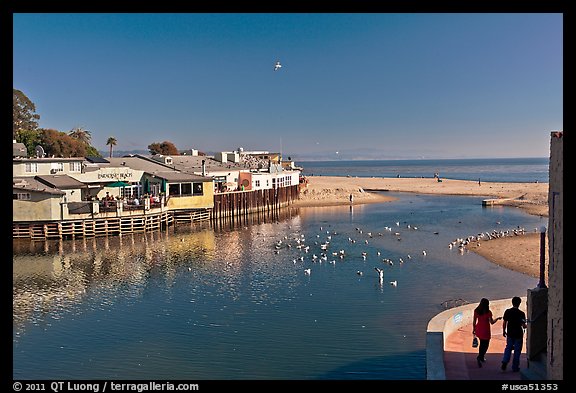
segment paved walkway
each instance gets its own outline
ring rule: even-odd
[[[480,369],[477,363],[476,358],[478,354],[478,348],[472,348],[472,325],[466,325],[455,331],[447,338],[444,351],[444,361],[446,377],[447,380],[521,380],[520,372],[511,372],[511,361],[506,371],[501,370],[501,361],[505,346],[506,338],[502,336],[501,329],[501,322],[497,322],[492,328],[492,336],[488,351],[485,357],[486,361]],[[525,354],[526,344],[524,344],[521,358],[520,367],[522,369],[527,367]]]

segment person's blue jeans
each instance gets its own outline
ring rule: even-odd
[[[507,335],[506,340],[506,345],[503,356],[502,363],[508,364],[512,355],[512,351],[514,351],[512,362],[512,370],[516,371],[519,370],[520,362],[520,358],[523,346],[523,338],[513,338]]]

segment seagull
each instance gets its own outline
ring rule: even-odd
[[[357,271],[357,274],[360,276],[364,275],[363,274],[363,272],[359,271]]]
[[[277,61],[274,66],[274,71],[280,70],[279,69],[283,66],[280,63],[280,61]]]
[[[309,268],[307,269],[305,269],[304,272],[305,274],[310,275],[311,273],[311,269]]]
[[[384,269],[380,269],[376,267],[375,266],[375,270],[378,272],[379,276],[379,281],[382,282],[384,277]]]
[[[390,281],[390,283],[392,286],[397,287],[397,280],[393,281]]]
[[[423,256],[426,256],[426,252],[424,249],[422,252]]]

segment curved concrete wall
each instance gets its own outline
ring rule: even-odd
[[[444,349],[445,341],[450,334],[463,326],[471,325],[473,321],[473,310],[477,307],[478,303],[473,303],[449,309],[438,314],[429,321],[427,329],[426,340],[426,372],[428,380],[445,380],[446,378],[444,363]],[[490,310],[492,311],[494,318],[502,316],[505,310],[512,307],[511,298],[506,299],[494,300],[490,300]],[[522,301],[520,309],[526,312],[526,297],[521,297]]]

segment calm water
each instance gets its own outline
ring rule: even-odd
[[[507,159],[455,159],[433,160],[385,160],[363,161],[326,161],[304,162],[299,163],[303,168],[303,174],[308,175],[338,176],[385,177],[433,177],[436,172],[442,177],[460,180],[475,180],[506,182],[542,182],[547,183],[549,179],[549,158],[509,158]]]
[[[396,194],[401,199],[387,203],[348,207],[289,209],[279,221],[246,223],[215,228],[181,226],[162,232],[116,237],[45,243],[14,242],[13,263],[13,378],[18,379],[362,379],[425,379],[425,333],[428,320],[442,310],[443,301],[460,298],[475,303],[482,297],[494,299],[525,295],[527,288],[535,288],[538,279],[501,268],[472,253],[461,254],[446,247],[453,239],[499,228],[506,229],[521,226],[530,231],[548,221],[509,207],[483,208],[479,198]],[[313,255],[321,256],[321,244],[328,241],[326,261],[313,262]],[[384,282],[380,285],[375,267],[385,268]],[[393,267],[382,262],[384,257],[394,261]],[[310,246],[307,254],[296,242]],[[344,250],[345,258],[332,255]],[[396,279],[397,287],[388,284]]]

